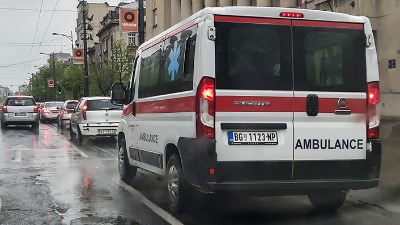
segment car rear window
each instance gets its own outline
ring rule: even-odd
[[[35,102],[33,98],[19,97],[8,98],[6,104],[8,106],[34,106],[35,104]]]
[[[87,111],[91,111],[106,110],[117,110],[122,109],[122,106],[117,106],[112,104],[110,100],[111,99],[97,99],[95,100],[88,100],[88,104]]]
[[[64,102],[48,102],[50,103],[45,103],[44,107],[46,108],[55,107],[62,107],[63,103]]]
[[[78,102],[67,102],[66,107],[68,109],[74,109]]]

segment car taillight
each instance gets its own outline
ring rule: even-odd
[[[2,108],[2,112],[5,113],[9,112],[7,110],[7,106],[5,104]]]
[[[68,114],[68,110],[64,109],[63,112],[63,114]]]
[[[38,111],[38,107],[39,106],[35,105],[33,111],[35,113],[39,112]]]
[[[48,109],[43,109],[43,113],[50,113],[50,110]]]
[[[214,117],[215,119],[215,83],[213,78],[207,77],[203,77],[200,82],[197,90],[196,101],[196,132],[197,138],[206,138],[211,139],[215,138]]]
[[[87,103],[86,101],[82,107],[82,115],[84,120],[88,119],[87,118],[87,112],[86,114],[87,110]]]
[[[301,13],[289,12],[281,12],[280,15],[282,17],[297,18],[302,18],[305,16]]]
[[[371,139],[379,139],[379,133],[380,117],[378,108],[379,106],[380,99],[379,86],[379,82],[370,82],[368,84],[367,99],[368,103],[367,110],[367,118],[368,134],[368,138]]]

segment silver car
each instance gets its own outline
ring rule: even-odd
[[[45,123],[43,122],[52,121],[57,121],[57,118],[60,111],[60,109],[64,103],[59,101],[57,102],[45,102],[43,106],[40,111],[40,122]]]
[[[118,127],[122,114],[122,107],[120,106],[112,105],[110,97],[83,97],[79,102],[75,108],[71,116],[70,129],[71,140],[78,138],[79,144],[82,144],[82,141],[85,136],[116,136],[116,131]]]
[[[66,100],[61,108],[57,118],[57,128],[60,130],[69,129],[71,115],[78,102],[78,100]]]
[[[2,129],[6,129],[8,125],[32,125],[33,128],[37,128],[39,126],[38,115],[38,107],[36,104],[35,99],[31,96],[8,96],[2,108],[1,119],[1,125]]]

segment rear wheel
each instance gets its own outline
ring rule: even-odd
[[[308,197],[310,201],[315,208],[320,211],[327,212],[332,212],[339,208],[344,204],[346,197],[347,193],[344,191],[338,190],[334,190],[336,191],[327,191],[323,193],[310,194]]]
[[[83,144],[83,140],[84,138],[81,132],[79,127],[77,128],[78,134],[77,133],[78,139],[78,144],[81,146]]]
[[[169,198],[169,208],[171,212],[176,213],[180,212],[185,206],[184,206],[186,202],[187,198],[188,189],[184,185],[183,171],[179,157],[175,154],[172,154],[168,161],[167,168],[167,187]]]
[[[124,138],[123,138],[119,141],[118,146],[118,167],[120,178],[125,182],[129,184],[132,182],[136,175],[137,171],[137,167],[131,166],[129,163],[126,147],[126,142]]]
[[[70,122],[70,131],[69,129],[70,136],[70,140],[73,141],[75,136],[75,134],[72,129],[72,125]]]

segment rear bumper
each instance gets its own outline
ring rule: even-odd
[[[184,175],[186,184],[192,186],[205,192],[241,192],[256,195],[281,195],[304,194],[325,189],[339,189],[344,190],[367,189],[378,185],[381,159],[381,144],[379,140],[373,140],[370,142],[372,147],[371,151],[367,151],[367,158],[364,160],[356,160],[308,161],[296,161],[278,162],[274,161],[240,162],[217,162],[215,144],[215,140],[181,138],[178,143],[178,147],[181,157]],[[214,168],[215,174],[210,174],[210,168]]]
[[[118,127],[119,123],[102,123],[90,124],[84,123],[86,124],[79,124],[79,127],[82,135],[85,136],[116,136],[116,131]],[[115,132],[111,134],[108,133],[104,134],[100,134],[101,130],[114,130]]]
[[[24,117],[25,116],[17,117],[16,117],[12,114],[14,113],[3,113],[1,117],[1,121],[2,123],[11,124],[30,124],[38,122],[38,114],[36,113],[28,113],[28,116]]]
[[[42,121],[43,120],[57,120],[58,114],[41,114]]]

